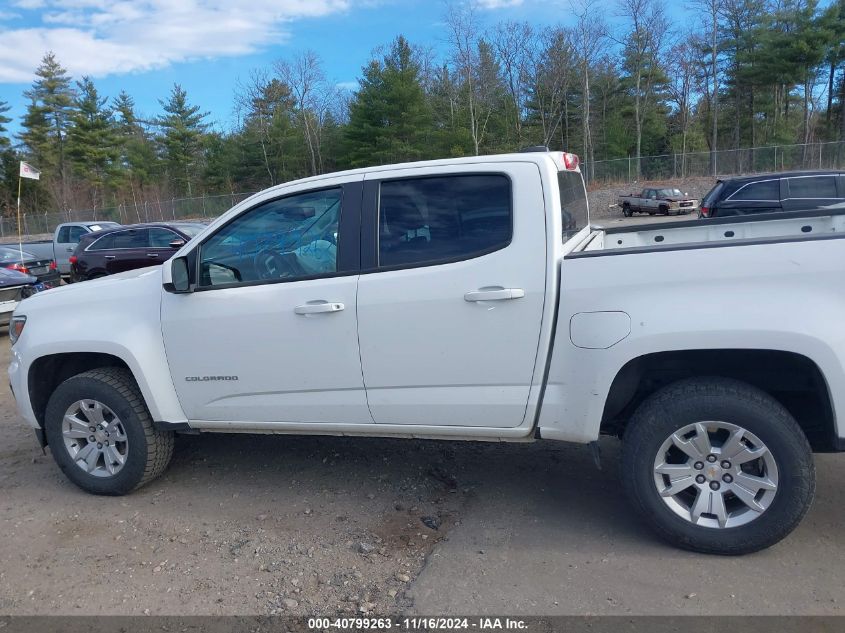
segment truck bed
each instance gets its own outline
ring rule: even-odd
[[[783,213],[728,217],[716,219],[665,223],[638,228],[629,226],[608,228],[593,224],[590,235],[572,250],[569,257],[590,256],[659,250],[676,250],[680,248],[703,248],[734,245],[841,237],[845,235],[845,209],[834,211],[819,211],[788,214]]]

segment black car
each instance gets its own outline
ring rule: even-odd
[[[36,277],[38,282],[50,285],[60,285],[60,275],[56,263],[53,259],[41,259],[26,251],[13,246],[0,246],[0,267],[16,271]]]
[[[33,276],[10,268],[0,267],[0,325],[8,325],[12,314],[20,301],[42,290],[48,289],[51,285],[41,283]]]
[[[822,210],[828,208],[845,210],[845,171],[794,171],[732,178],[719,180],[702,201],[699,210],[699,217],[707,218],[777,212]]]
[[[70,260],[72,282],[78,282],[163,263],[171,257],[187,242],[205,228],[205,224],[186,222],[175,222],[171,223],[153,223],[124,226],[87,234],[81,238]]]

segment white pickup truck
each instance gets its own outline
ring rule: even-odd
[[[622,438],[622,483],[644,519],[672,544],[704,552],[739,554],[766,548],[786,536],[808,511],[816,487],[812,452],[845,449],[841,416],[845,408],[845,338],[842,333],[845,216],[754,217],[610,230],[591,227],[577,156],[558,153],[523,153],[386,166],[321,176],[273,187],[239,204],[209,226],[165,264],[36,295],[19,306],[10,328],[12,359],[8,374],[21,414],[73,483],[96,494],[125,494],[161,474],[171,458],[174,432],[250,432],[506,441],[556,440],[596,445],[600,434]]]

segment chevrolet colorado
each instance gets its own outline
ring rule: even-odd
[[[845,216],[820,212],[665,224],[642,229],[591,227],[577,156],[549,151],[382,166],[309,178],[268,189],[237,205],[185,245],[163,266],[137,270],[36,295],[17,308],[10,326],[12,353],[9,375],[20,412],[69,479],[92,494],[125,494],[162,474],[172,456],[174,432],[231,432],[346,435],[501,441],[557,440],[594,445],[601,434],[622,440],[621,476],[632,503],[659,535],[678,546],[703,552],[739,554],[766,548],[788,535],[808,510],[816,488],[812,452],[845,449],[845,428],[838,422],[845,407],[845,342],[841,325]]]

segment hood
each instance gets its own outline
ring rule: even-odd
[[[0,287],[16,286],[36,283],[37,279],[34,277],[16,270],[0,267]]]
[[[123,300],[134,298],[140,294],[151,293],[156,297],[160,296],[161,284],[161,266],[154,266],[129,271],[92,280],[57,287],[47,292],[39,293],[27,299],[27,311],[38,310],[64,310],[76,304],[112,306],[107,309],[116,309]]]

